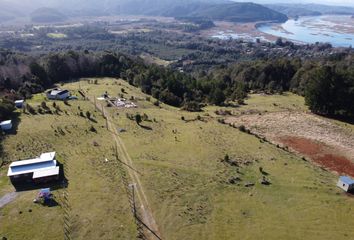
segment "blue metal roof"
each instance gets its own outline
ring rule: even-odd
[[[341,176],[340,179],[342,182],[349,185],[354,184],[354,179],[349,178],[351,177],[345,176]]]

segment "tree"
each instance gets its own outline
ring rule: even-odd
[[[225,100],[225,96],[222,90],[218,88],[216,88],[212,93],[210,99],[211,102],[217,105],[221,105]]]
[[[88,111],[86,111],[86,117],[89,119],[91,119],[91,113]]]
[[[140,125],[142,121],[142,116],[140,114],[136,114],[135,116],[135,120],[138,125]]]
[[[335,84],[334,80],[335,78],[334,73],[332,68],[328,66],[324,67],[320,67],[314,70],[311,75],[310,79],[305,90],[305,102],[309,107],[311,111],[315,113],[326,114],[333,114],[335,109],[335,101],[336,103],[334,89]]]

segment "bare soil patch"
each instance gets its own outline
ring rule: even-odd
[[[231,123],[238,126],[243,125],[253,133],[266,138],[273,143],[287,146],[294,151],[310,158],[316,163],[326,168],[341,174],[349,175],[354,177],[354,135],[353,131],[335,124],[329,120],[309,113],[301,112],[286,112],[269,113],[261,115],[257,114],[247,115],[243,115],[239,117],[230,117],[226,119],[226,123]]]
[[[280,139],[280,142],[287,146],[288,146],[297,152],[301,154],[305,155],[309,157],[316,163],[326,168],[341,174],[352,176],[354,176],[354,163],[347,158],[334,153],[334,150],[328,146],[322,143],[317,143],[311,140],[303,138],[291,137],[285,137]]]

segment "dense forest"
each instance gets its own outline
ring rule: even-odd
[[[348,54],[330,58],[324,58],[320,61],[304,60],[297,58],[284,58],[273,60],[267,60],[245,61],[230,65],[220,65],[207,71],[198,71],[188,74],[169,68],[146,63],[138,57],[134,57],[119,53],[105,52],[89,52],[89,51],[57,53],[46,54],[38,58],[19,53],[8,51],[0,51],[0,88],[9,95],[15,92],[22,97],[29,98],[31,94],[41,92],[54,84],[82,77],[96,77],[105,76],[123,78],[131,84],[140,87],[142,91],[168,104],[179,107],[184,107],[188,110],[199,111],[199,104],[209,104],[223,105],[233,101],[241,104],[249,91],[276,93],[281,93],[285,91],[291,91],[304,96],[311,110],[316,113],[332,115],[354,116],[354,109],[352,103],[354,99],[354,55]]]

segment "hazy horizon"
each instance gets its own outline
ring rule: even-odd
[[[262,4],[270,4],[274,3],[279,4],[312,4],[310,3],[316,4],[344,6],[349,6],[354,7],[354,3],[353,0],[298,0],[289,2],[285,0],[229,0],[236,2],[252,2]],[[70,0],[72,1],[66,0],[0,0],[0,3],[12,4],[19,5],[37,7],[37,6],[60,7],[66,4],[72,4],[76,5],[78,3],[82,3],[82,0]],[[92,4],[104,6],[111,0],[101,0],[100,2],[94,1],[83,1],[88,2]],[[118,0],[117,2],[123,1],[126,2],[130,2],[127,0]],[[199,1],[209,1],[207,0],[196,0]],[[152,1],[157,1],[155,0],[149,0]],[[214,1],[216,0],[209,0]]]

